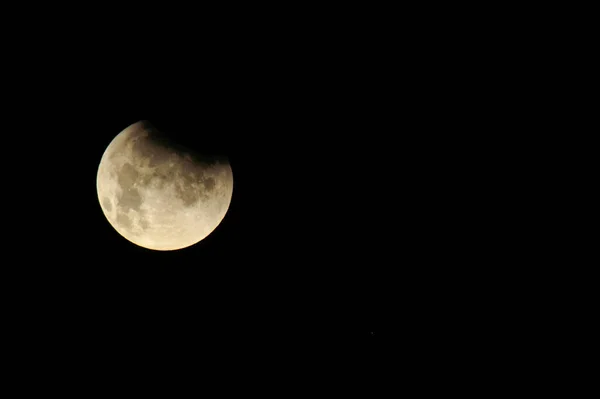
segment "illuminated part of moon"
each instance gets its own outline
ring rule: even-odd
[[[128,127],[114,138],[103,154],[97,174],[97,194],[103,213],[118,233],[128,240],[142,247],[155,250],[177,250],[193,245],[207,237],[222,221],[230,205],[233,188],[232,170],[227,160],[203,157],[170,141],[168,137],[157,130],[149,122],[141,121]]]

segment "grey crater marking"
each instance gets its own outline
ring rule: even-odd
[[[102,204],[104,208],[105,208],[107,212],[111,212],[112,210],[112,204],[109,198],[108,197],[104,197],[103,199],[103,203]]]

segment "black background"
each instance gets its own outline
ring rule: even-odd
[[[395,135],[393,109],[400,106],[386,94],[389,82],[374,71],[364,72],[363,55],[298,31],[296,38],[266,32],[247,35],[243,31],[216,33],[210,29],[173,32],[178,27],[168,23],[169,36],[151,29],[114,22],[114,26],[61,27],[27,42],[26,32],[16,36],[7,81],[5,124],[21,147],[4,159],[20,170],[15,182],[23,194],[13,200],[28,211],[25,224],[16,220],[10,247],[10,287],[18,293],[11,300],[24,350],[48,360],[57,357],[97,365],[111,359],[144,363],[173,357],[182,363],[201,355],[241,359],[266,358],[293,359],[335,353],[351,356],[371,356],[382,296],[393,294],[382,283],[394,274],[402,255],[386,249],[406,236],[393,220],[407,177],[394,173],[397,155],[383,148],[401,148],[406,138]],[[172,252],[150,251],[127,242],[109,224],[102,213],[96,194],[96,172],[103,152],[117,133],[144,118],[192,148],[229,157],[234,175],[234,190],[230,210],[215,232],[194,247]]]
[[[484,300],[513,270],[499,268],[509,255],[502,248],[522,244],[519,237],[503,235],[519,196],[503,189],[519,156],[502,153],[505,146],[527,147],[506,134],[507,115],[519,108],[512,102],[510,68],[497,71],[493,36],[468,35],[479,28],[449,31],[451,22],[430,30],[404,13],[401,23],[380,16],[345,17],[337,11],[307,19],[293,12],[279,18],[249,18],[242,10],[189,13],[155,10],[149,14],[96,10],[66,24],[63,19],[38,17],[45,24],[34,34],[13,28],[7,36],[4,102],[5,159],[10,201],[23,210],[4,216],[11,227],[6,249],[8,308],[17,319],[18,347],[37,359],[59,359],[96,367],[108,362],[117,367],[163,364],[167,359],[182,364],[197,364],[199,358],[250,365],[259,358],[273,363],[291,361],[319,363],[319,359],[352,359],[366,369],[391,346],[399,346],[408,359],[404,367],[428,366],[431,356],[446,362],[464,339],[485,343],[489,332],[499,327],[485,315],[496,312],[500,299]],[[116,133],[144,118],[191,147],[229,157],[234,175],[233,201],[224,220],[212,234],[193,247],[171,252],[154,252],[132,244],[117,234],[103,215],[96,195],[96,173],[102,154]]]

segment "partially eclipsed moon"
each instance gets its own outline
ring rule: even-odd
[[[233,185],[232,170],[227,160],[203,157],[170,141],[168,137],[155,129],[149,122],[142,121],[129,126],[114,138],[103,154],[97,174],[97,193],[102,210],[110,223],[123,237],[137,245],[154,250],[174,250],[191,246],[208,236],[220,223],[226,214],[232,197]]]

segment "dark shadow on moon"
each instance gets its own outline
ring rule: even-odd
[[[180,143],[177,137],[160,131],[147,121],[141,121],[137,128],[147,133],[147,137],[137,137],[132,147],[132,151],[136,161],[154,168],[151,176],[139,176],[133,167],[129,164],[125,164],[119,173],[119,184],[123,190],[123,194],[120,200],[128,209],[137,209],[139,197],[138,191],[132,191],[131,185],[139,178],[138,184],[145,187],[153,183],[160,189],[167,183],[175,182],[176,194],[188,208],[198,203],[202,199],[209,199],[208,193],[212,192],[216,185],[214,177],[205,177],[205,171],[209,169],[213,170],[228,167],[229,163],[226,157],[214,154],[202,153]]]
[[[188,131],[196,129],[198,124],[177,124],[171,123],[169,127],[164,123],[156,128],[152,122],[145,120],[141,122],[142,129],[147,130],[149,134],[147,138],[151,147],[157,146],[168,149],[178,154],[189,154],[194,164],[203,164],[207,166],[215,166],[218,164],[229,164],[228,159],[214,144],[214,140],[208,138],[204,140],[201,138],[189,139],[190,135]],[[185,132],[186,134],[177,133],[178,131]]]

